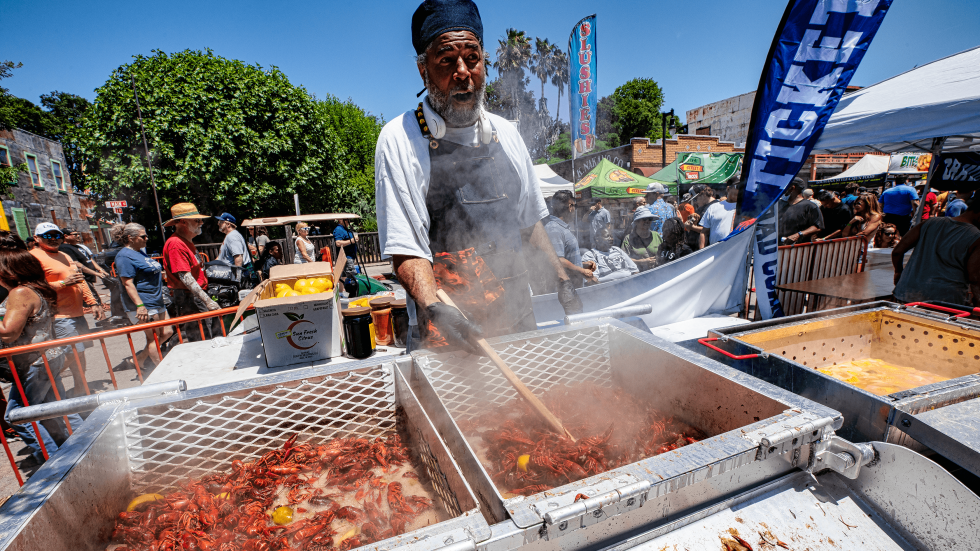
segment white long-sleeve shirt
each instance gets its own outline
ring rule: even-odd
[[[423,136],[416,120],[414,111],[409,111],[387,123],[379,136],[375,158],[376,196],[379,239],[383,257],[402,255],[432,259],[428,235],[430,222],[426,206],[426,198],[430,181],[429,140]],[[521,228],[528,228],[549,215],[528,151],[518,131],[510,122],[496,115],[488,114],[508,161],[512,163],[521,181],[521,190],[518,202],[518,220]],[[467,128],[449,129],[443,139],[465,145],[476,145],[479,128],[475,125]]]

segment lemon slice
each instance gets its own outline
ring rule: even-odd
[[[276,525],[284,525],[293,521],[293,511],[290,507],[284,506],[280,506],[273,511],[272,520]]]
[[[146,503],[164,499],[163,495],[152,493],[150,494],[144,494],[137,497],[132,500],[127,507],[127,511],[133,511],[137,508]]]
[[[528,469],[528,465],[530,457],[527,453],[523,455],[519,456],[517,460],[517,467],[526,473]]]

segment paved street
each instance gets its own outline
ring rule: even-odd
[[[129,388],[140,384],[136,371],[128,360],[132,357],[128,341],[124,336],[108,338],[105,342],[118,388]],[[99,392],[113,389],[112,378],[106,363],[105,355],[98,341],[94,341],[84,354],[86,364],[85,375],[91,392]],[[0,467],[0,499],[4,499],[18,490],[19,486],[7,460],[3,457]],[[30,452],[26,446],[17,438],[12,438],[8,436],[8,442],[18,464],[23,464]],[[61,375],[69,396],[76,395],[75,384],[69,370],[65,369]],[[146,342],[143,332],[133,333],[133,344],[138,353],[145,346]],[[97,287],[105,302],[109,300],[108,292],[100,283]],[[25,479],[37,469],[35,467],[21,469],[22,475]],[[93,316],[88,315],[89,326],[94,330],[98,330]],[[9,395],[12,385],[6,384],[1,386],[5,397]],[[142,366],[144,377],[150,372]],[[84,391],[81,387],[76,394],[83,395]]]

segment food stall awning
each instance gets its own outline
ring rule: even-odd
[[[315,214],[269,217],[244,220],[241,225],[243,227],[278,226],[294,224],[298,222],[338,221],[345,219],[349,220],[360,219],[359,215],[347,213],[324,213],[320,214]]]
[[[829,179],[810,181],[810,187],[817,189],[843,189],[847,184],[854,183],[867,187],[877,187],[882,185],[887,177],[890,157],[885,155],[865,155],[855,164],[843,172]]]
[[[676,190],[679,184],[687,185],[698,184],[723,184],[732,176],[741,171],[742,153],[721,153],[691,152],[689,153],[679,153],[674,161],[650,177],[651,180],[666,184],[671,190]]]
[[[980,152],[980,46],[916,68],[843,97],[818,140],[812,154],[823,154],[872,151],[891,153],[910,151],[931,152],[933,138],[947,137],[943,152],[966,151]]]
[[[586,189],[590,190],[593,198],[624,198],[644,195],[646,188],[653,180],[631,172],[627,169],[618,166],[607,159],[602,159],[595,167],[574,185],[574,191],[578,193]],[[670,189],[670,193],[676,194],[676,185]]]
[[[574,191],[574,184],[566,180],[553,171],[549,165],[545,164],[534,165],[534,169],[540,183],[540,187],[542,194],[545,198],[549,198],[556,192],[561,190]]]

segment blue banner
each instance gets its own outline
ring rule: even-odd
[[[754,263],[758,305],[764,319],[782,314],[775,291],[777,252],[774,242],[777,215],[774,205],[801,168],[838,103],[893,0],[790,0],[773,40],[756,95],[746,144],[742,175],[744,191],[738,207],[739,220],[757,219]],[[734,233],[753,227],[743,223]]]
[[[596,120],[598,97],[596,85],[596,33],[595,28],[596,14],[582,19],[573,29],[569,39],[570,78],[569,80],[570,122],[573,159],[594,150],[596,141]]]

